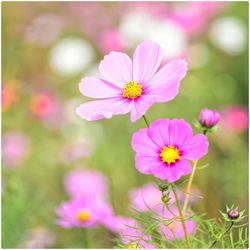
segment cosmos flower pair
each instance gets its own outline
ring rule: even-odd
[[[159,69],[162,60],[163,54],[161,47],[156,43],[149,41],[145,41],[137,46],[133,56],[133,61],[125,54],[118,52],[112,52],[103,59],[100,64],[99,69],[105,79],[90,77],[84,78],[79,85],[79,89],[83,95],[94,98],[100,98],[100,100],[85,103],[79,106],[76,111],[79,116],[87,120],[96,120],[104,118],[111,118],[113,115],[131,113],[131,121],[133,122],[142,117],[153,103],[160,103],[170,101],[178,94],[180,82],[187,72],[187,65],[185,61],[177,59],[171,61]],[[182,119],[176,119],[172,120],[164,119],[153,122],[149,128],[142,129],[133,135],[132,142],[132,146],[136,153],[135,162],[136,167],[141,173],[148,174],[152,174],[158,178],[172,182],[177,181],[182,176],[188,174],[193,170],[188,160],[197,160],[206,154],[208,149],[208,143],[207,138],[203,135],[199,135],[193,136],[192,129],[190,125]]]

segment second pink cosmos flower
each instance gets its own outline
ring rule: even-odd
[[[208,151],[208,141],[206,136],[199,134],[193,136],[192,127],[183,119],[175,119],[171,120],[167,119],[160,119],[155,121],[147,128],[141,129],[132,136],[132,146],[136,153],[135,162],[136,168],[142,173],[147,174],[151,174],[163,180],[167,180],[171,182],[178,180],[181,176],[189,174],[192,170],[191,163],[187,160],[196,160],[205,155]]]
[[[126,54],[119,52],[112,52],[104,57],[99,66],[103,79],[92,77],[87,77],[83,79],[79,85],[80,92],[84,95],[88,97],[100,99],[82,104],[77,108],[76,113],[82,118],[91,121],[106,118],[110,118],[114,115],[131,113],[131,121],[133,122],[143,116],[151,105],[156,102],[160,103],[170,101],[178,94],[180,82],[187,72],[187,65],[185,60],[179,59],[173,60],[168,63],[159,69],[163,56],[163,51],[159,45],[150,41],[145,41],[138,45],[134,53],[132,61]]]

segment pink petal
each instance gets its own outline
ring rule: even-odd
[[[176,60],[172,60],[172,61],[168,63],[156,73],[148,83],[146,87],[146,91],[150,92],[149,93],[154,95],[158,95],[157,103],[158,102],[165,102],[171,100],[178,94],[179,88],[179,82],[183,79],[186,74],[187,70],[187,64],[185,60],[178,59]]]
[[[174,182],[178,180],[184,175],[191,173],[192,169],[191,165],[188,161],[180,159],[180,160],[173,165],[168,166],[167,164],[162,162],[155,167],[151,168],[151,173],[158,178],[163,180],[167,180],[169,182]]]
[[[155,73],[160,65],[162,58],[163,53],[161,48],[158,44],[151,41],[145,41],[138,45],[134,53],[133,58],[133,80],[137,82],[142,84],[148,82],[152,77]]]
[[[197,134],[184,145],[183,145],[181,149],[183,152],[182,157],[191,160],[195,160],[199,159],[205,155],[206,155],[208,151],[208,147],[209,143],[208,142],[207,137],[201,134]]]
[[[143,116],[154,102],[155,102],[156,98],[156,96],[150,95],[143,95],[133,101],[133,107],[131,111],[131,121],[134,122]]]
[[[192,127],[183,119],[175,119],[171,120],[167,119],[161,119],[154,121],[150,126],[149,131],[149,135],[152,139],[157,145],[162,148],[165,146],[171,145],[176,146],[180,148],[183,143],[188,140],[192,138]]]
[[[174,167],[177,168],[178,168],[178,169],[182,174],[183,175],[187,175],[191,173],[192,171],[192,167],[190,162],[186,160],[182,159],[179,159],[177,163],[176,163]]]
[[[152,140],[149,136],[148,133],[148,129],[146,128],[142,128],[144,129],[141,129],[137,132],[133,134],[132,141],[132,148],[133,148],[135,152],[141,155],[155,156],[159,150],[159,148]]]
[[[105,118],[109,119],[110,118],[114,115],[123,114],[125,114],[131,111],[132,106],[132,102],[129,101],[125,99],[119,98],[109,98],[111,99],[106,99],[88,102],[80,105],[76,110],[76,113],[83,119],[87,119],[85,120],[92,121],[97,120]]]
[[[168,139],[167,136],[169,132],[168,133],[168,128],[171,121],[168,119],[160,119],[155,121],[150,125],[148,135],[149,133],[150,138],[160,147],[161,150],[164,146],[168,146],[170,144]]]
[[[87,77],[83,79],[82,79],[79,85],[79,89],[82,94],[88,97],[97,98],[105,98],[121,96],[123,92],[123,90],[103,80],[93,77]]]
[[[126,83],[132,81],[132,62],[130,58],[125,54],[120,52],[111,52],[110,54],[106,55],[102,61],[100,62],[99,69],[101,73],[107,81],[112,83],[118,87],[124,87]]]
[[[182,149],[182,145],[188,141],[190,141],[192,137],[192,128],[190,124],[188,123],[183,119],[172,119],[169,126],[169,131],[168,140],[171,146],[172,145],[177,146],[177,147]]]
[[[159,156],[157,155],[153,156],[147,155],[143,155],[137,154],[135,158],[135,165],[139,172],[145,174],[150,174],[152,173],[151,169],[157,167],[162,164],[161,163],[159,160]]]
[[[164,162],[160,161],[158,165],[151,168],[151,174],[152,174],[156,177],[162,180],[168,180],[169,178],[170,173],[171,175],[170,170],[171,172],[170,167],[167,166]]]

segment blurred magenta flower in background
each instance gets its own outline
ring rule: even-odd
[[[85,169],[77,169],[70,172],[66,175],[64,185],[66,192],[72,197],[85,197],[86,199],[90,198],[94,198],[102,200],[107,200],[109,195],[108,194],[108,181],[106,177],[100,172],[95,170],[89,169],[83,168]]]
[[[223,127],[229,130],[239,132],[243,132],[247,131],[248,127],[248,110],[246,107],[242,106],[232,106],[225,109],[222,115],[222,119]]]
[[[39,92],[32,95],[29,106],[30,108],[31,113],[35,116],[41,119],[45,119],[51,117],[55,115],[57,110],[57,103],[55,99],[51,94],[44,92]]]
[[[104,99],[85,103],[79,106],[76,111],[81,118],[88,120],[96,120],[104,118],[111,118],[113,115],[131,113],[131,121],[133,122],[143,116],[151,105],[156,102],[166,102],[171,100],[178,94],[180,81],[186,75],[187,67],[185,60],[173,60],[157,71],[162,60],[162,50],[160,46],[150,41],[145,41],[136,47],[133,57],[133,61],[125,54],[118,52],[112,52],[103,59],[100,64],[99,69],[105,80],[92,77],[84,78],[79,85],[79,89],[83,95],[94,98],[106,98]]]
[[[135,160],[135,165],[139,172],[146,174],[151,174],[163,180],[168,180],[169,182],[173,182],[181,178],[181,176],[191,173],[192,169],[191,165],[188,160],[196,160],[207,154],[208,150],[208,141],[205,135],[199,134],[193,136],[192,127],[183,119],[175,119],[171,120],[167,119],[160,119],[155,121],[147,128],[141,129],[132,136],[132,147],[136,153]]]
[[[56,223],[64,228],[81,227],[86,228],[90,228],[95,227],[101,224],[104,224],[107,219],[111,216],[113,212],[111,206],[99,200],[94,197],[93,198],[89,197],[79,197],[71,200],[67,202],[62,203],[59,208],[56,209],[56,213],[59,218]]]
[[[17,167],[22,165],[24,160],[28,155],[30,151],[30,141],[28,137],[28,136],[21,132],[11,131],[13,132],[7,132],[3,134],[2,143],[2,155],[4,164],[5,164],[9,167]]]

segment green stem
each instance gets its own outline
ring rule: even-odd
[[[191,188],[193,180],[197,165],[198,161],[199,160],[195,160],[193,164],[192,172],[189,179],[187,188],[186,193],[184,204],[183,209],[183,213],[185,214],[188,204],[189,196],[190,196]]]
[[[220,239],[216,239],[209,248],[211,248],[209,249],[213,248],[216,243],[225,235],[230,231],[234,224],[234,221],[232,221],[230,225],[226,231],[218,238]]]
[[[88,249],[90,248],[89,244],[88,235],[87,231],[88,229],[83,228],[82,233],[83,231],[83,236],[84,246],[87,250]]]
[[[177,207],[179,212],[180,218],[184,233],[186,244],[187,248],[190,248],[190,244],[187,231],[184,218],[180,204],[179,200],[177,195],[173,184],[170,184],[172,188],[172,190],[174,194],[176,202]]]
[[[149,123],[145,115],[143,115],[143,118],[147,126],[148,127],[149,127]]]

